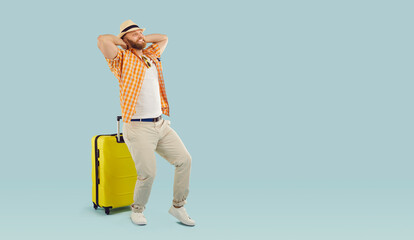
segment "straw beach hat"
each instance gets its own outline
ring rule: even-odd
[[[141,28],[131,20],[128,20],[124,22],[120,25],[120,32],[118,36],[120,38],[121,38],[127,33],[131,31],[140,30],[144,31],[145,29],[146,28]]]

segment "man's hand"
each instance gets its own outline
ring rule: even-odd
[[[119,39],[123,42],[117,45],[121,46],[124,50],[128,49],[128,45],[124,42],[126,41],[124,41],[121,39]]]

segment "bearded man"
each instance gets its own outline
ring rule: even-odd
[[[172,205],[168,212],[185,225],[195,226],[195,221],[189,217],[184,207],[189,191],[189,183],[192,158],[178,135],[170,126],[171,121],[162,118],[162,114],[169,116],[169,105],[167,100],[161,63],[161,55],[167,46],[168,40],[167,36],[163,34],[155,34],[143,35],[145,28],[141,28],[130,19],[121,24],[119,36],[107,34],[98,36],[98,47],[103,54],[112,72],[119,81],[120,93],[120,100],[123,123],[123,137],[134,161],[138,177],[136,183],[134,193],[134,202],[131,206],[131,219],[134,224],[145,225],[147,221],[143,213],[149,198],[156,171],[156,161],[155,152],[175,166],[175,170]],[[149,47],[145,48],[147,43],[152,43]]]

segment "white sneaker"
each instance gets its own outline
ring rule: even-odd
[[[175,217],[182,223],[186,225],[193,226],[195,225],[195,221],[189,217],[184,207],[176,208],[173,206],[171,206],[170,210],[169,208],[169,213]]]
[[[140,213],[132,212],[130,216],[133,223],[139,225],[146,225],[147,223],[147,221],[143,213]]]

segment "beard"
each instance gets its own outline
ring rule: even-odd
[[[141,50],[145,48],[146,47],[146,43],[145,41],[141,42],[140,40],[142,39],[139,39],[135,42],[128,39],[125,39],[130,46],[130,47],[134,48],[138,50]]]

